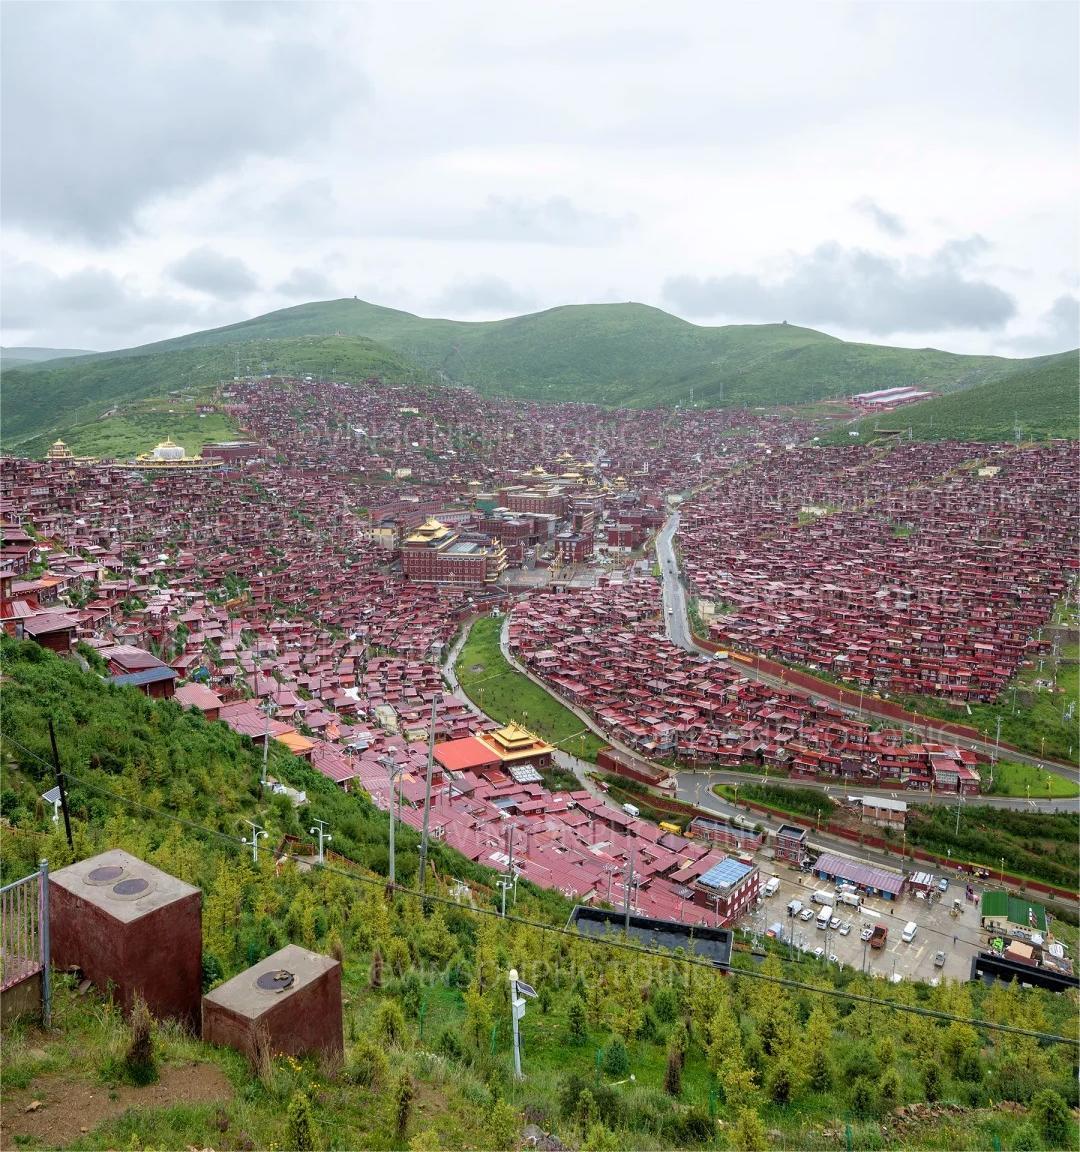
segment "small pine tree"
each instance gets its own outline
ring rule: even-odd
[[[399,1077],[392,1095],[393,1121],[398,1138],[404,1138],[411,1114],[414,1095],[414,1091],[411,1079],[407,1071],[402,1071]]]
[[[790,1064],[786,1059],[781,1058],[774,1065],[770,1072],[767,1082],[767,1089],[770,1099],[776,1104],[783,1106],[791,1100],[794,1090],[792,1071]]]
[[[588,1035],[585,1002],[577,995],[571,997],[567,1011],[567,1023],[570,1043],[579,1046],[583,1045],[587,1040]]]
[[[620,1146],[618,1138],[602,1123],[597,1122],[589,1129],[581,1146],[582,1152],[617,1152]]]
[[[822,1049],[818,1049],[811,1054],[809,1065],[807,1070],[810,1086],[817,1093],[824,1093],[831,1089],[833,1082],[833,1071],[831,1062],[828,1052]]]
[[[850,1099],[851,1108],[854,1115],[860,1118],[868,1118],[874,1114],[876,1105],[875,1094],[869,1082],[861,1076],[855,1082],[852,1089]]]
[[[380,1004],[375,1018],[374,1029],[376,1038],[388,1046],[400,1045],[404,1037],[406,1029],[404,1015],[399,1004],[393,1000],[385,1000]]]
[[[768,1147],[767,1134],[763,1123],[757,1111],[752,1108],[742,1108],[739,1112],[733,1135],[734,1145],[741,1152],[764,1152]]]
[[[629,1056],[625,1044],[620,1038],[616,1037],[607,1048],[604,1058],[604,1067],[609,1076],[613,1078],[623,1078],[629,1073],[630,1067]]]
[[[491,1110],[485,1130],[485,1147],[500,1152],[512,1149],[516,1146],[520,1128],[520,1117],[505,1099],[498,1099]]]
[[[940,1097],[943,1085],[943,1079],[940,1067],[936,1061],[930,1060],[923,1066],[923,1088],[927,1102],[936,1102]]]
[[[901,1079],[895,1067],[889,1067],[880,1078],[878,1085],[878,1094],[881,1110],[885,1112],[893,1110],[901,1101],[903,1092]]]
[[[374,1041],[365,1039],[358,1043],[353,1050],[349,1062],[346,1075],[351,1082],[366,1088],[379,1090],[387,1084],[389,1077],[389,1064],[385,1053],[380,1045]]]
[[[317,1146],[313,1116],[309,1099],[303,1092],[297,1091],[291,1099],[287,1113],[288,1147],[299,1152],[314,1152]]]
[[[1030,1107],[1032,1120],[1048,1148],[1063,1148],[1067,1146],[1070,1129],[1070,1115],[1068,1107],[1063,1098],[1054,1090],[1049,1088],[1040,1090],[1032,1099]]]
[[[576,1119],[578,1126],[583,1133],[588,1133],[599,1121],[599,1113],[597,1103],[592,1092],[586,1088],[578,1096],[576,1107]]]

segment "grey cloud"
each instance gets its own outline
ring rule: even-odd
[[[987,244],[981,237],[950,244],[926,260],[901,262],[873,252],[828,243],[795,260],[786,277],[770,283],[752,275],[732,274],[704,278],[686,275],[667,279],[662,294],[676,309],[693,316],[717,316],[756,321],[788,321],[811,325],[837,325],[877,334],[961,329],[998,330],[1017,312],[1012,297],[991,283],[964,275],[963,265]]]
[[[139,209],[160,197],[192,188],[252,157],[290,154],[332,123],[340,109],[354,103],[365,90],[354,63],[329,35],[326,49],[315,39],[315,22],[301,20],[281,36],[278,21],[239,21],[231,6],[195,4],[86,4],[12,4],[5,9],[2,53],[3,202],[7,223],[63,236],[73,235],[98,243],[116,240],[134,225]],[[293,17],[291,5],[271,6]]]
[[[580,208],[566,196],[558,195],[539,200],[491,195],[472,221],[471,230],[477,238],[505,242],[529,242],[576,246],[600,246],[614,242],[635,222],[632,216],[616,217]]]
[[[146,293],[104,268],[89,266],[61,276],[34,262],[21,262],[4,268],[2,325],[5,332],[26,334],[21,342],[46,343],[53,333],[64,332],[76,339],[75,346],[107,348],[131,346],[174,333],[177,325],[203,326],[221,313],[211,314],[189,300],[166,293]]]
[[[904,236],[907,230],[901,218],[894,213],[887,211],[869,197],[864,197],[855,203],[856,209],[869,217],[877,226],[880,230],[888,235],[896,238]]]
[[[1028,355],[1041,355],[1071,350],[1080,345],[1080,300],[1074,295],[1066,294],[1058,297],[1047,311],[1043,313],[1035,331],[1013,339],[1010,344],[1015,351]]]
[[[334,298],[338,296],[338,292],[328,277],[316,269],[295,267],[287,278],[276,285],[274,290],[283,295],[308,301]]]
[[[447,286],[433,306],[438,310],[458,315],[482,312],[521,313],[535,306],[535,298],[526,293],[519,292],[501,278],[493,276],[467,279]]]
[[[254,291],[258,286],[256,279],[245,263],[238,258],[226,256],[206,246],[200,246],[166,267],[166,273],[179,284],[224,300],[236,299]]]

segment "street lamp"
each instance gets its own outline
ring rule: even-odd
[[[252,847],[253,855],[253,863],[258,864],[258,842],[260,837],[264,838],[268,837],[268,832],[264,830],[252,821],[245,820],[244,822],[252,829],[252,839],[241,838],[241,844]]]
[[[1004,859],[1003,855],[1000,860],[999,883],[1003,885],[1003,879]]]
[[[325,860],[324,853],[324,843],[328,843],[332,841],[332,836],[325,833],[327,825],[325,821],[315,817],[315,823],[318,827],[313,827],[309,829],[310,834],[318,836],[318,853],[317,860],[319,864],[323,864]]]
[[[382,758],[382,764],[387,769],[390,784],[389,813],[390,817],[389,826],[389,883],[393,886],[396,882],[395,831],[396,818],[395,807],[395,797],[397,782],[404,770],[404,766],[397,763],[392,756],[387,755]]]

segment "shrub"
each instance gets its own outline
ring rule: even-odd
[[[1029,1121],[1020,1126],[1015,1132],[1011,1145],[1013,1152],[1040,1152],[1042,1145],[1039,1134],[1034,1124]]]
[[[604,1057],[604,1067],[609,1076],[616,1079],[625,1077],[630,1072],[630,1061],[626,1047],[622,1040],[616,1037],[607,1048]]]
[[[744,1108],[739,1111],[733,1135],[735,1147],[742,1152],[764,1152],[768,1147],[767,1134],[763,1123],[756,1110],[749,1108]]]
[[[133,1005],[130,1024],[130,1042],[124,1060],[125,1077],[133,1084],[144,1085],[155,1082],[159,1077],[154,1049],[153,1019],[144,999],[136,993]]]
[[[682,1080],[683,1057],[677,1046],[669,1042],[667,1054],[667,1061],[664,1080],[664,1091],[676,1098],[681,1094]]]
[[[353,1083],[372,1090],[379,1090],[387,1084],[389,1077],[389,1064],[384,1051],[378,1044],[370,1040],[362,1040],[353,1049],[347,1069],[347,1079]]]
[[[400,1075],[397,1082],[391,1099],[395,1132],[399,1138],[403,1138],[407,1129],[413,1103],[414,1091],[411,1079],[408,1073],[403,1071]]]
[[[679,996],[675,988],[666,985],[658,988],[653,992],[650,1001],[650,1005],[658,1020],[665,1023],[671,1023],[675,1021],[678,1015],[680,1004]]]
[[[924,1065],[922,1073],[924,1094],[928,1102],[935,1102],[940,1098],[943,1087],[943,1077],[939,1065],[934,1060],[930,1060]]]
[[[1044,1089],[1035,1094],[1031,1102],[1031,1119],[1048,1146],[1052,1148],[1065,1148],[1068,1139],[1070,1128],[1070,1115],[1066,1103],[1058,1093],[1051,1089]]]
[[[442,1031],[436,1041],[436,1050],[448,1059],[455,1061],[460,1061],[464,1054],[464,1050],[456,1031],[447,1026]]]
[[[788,1104],[794,1093],[794,1088],[792,1070],[788,1060],[782,1058],[773,1065],[767,1080],[767,1089],[769,1097],[774,1103],[782,1106]]]
[[[575,994],[569,1001],[567,1012],[567,1024],[570,1043],[579,1046],[585,1044],[588,1034],[585,1002]]]
[[[516,1145],[520,1128],[520,1117],[504,1099],[500,1099],[494,1104],[485,1128],[485,1148],[502,1151],[502,1150],[513,1149]]]
[[[374,1030],[376,1038],[389,1046],[396,1046],[401,1044],[404,1038],[406,1030],[404,1015],[399,1004],[393,1000],[384,1000],[379,1006],[374,1025]]]
[[[869,1081],[861,1077],[855,1081],[851,1092],[850,1103],[853,1114],[860,1118],[868,1118],[874,1115],[876,1110],[876,1104],[875,1095]]]
[[[314,1152],[317,1146],[314,1123],[310,1102],[303,1092],[297,1091],[293,1096],[288,1107],[287,1116],[288,1147],[299,1152]]]

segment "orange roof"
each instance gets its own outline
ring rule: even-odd
[[[302,735],[293,728],[276,736],[277,741],[283,744],[295,755],[301,755],[312,750],[315,746],[313,742]]]
[[[469,736],[436,744],[434,751],[435,759],[445,770],[458,771],[500,764],[500,758],[494,751],[474,736]]]

